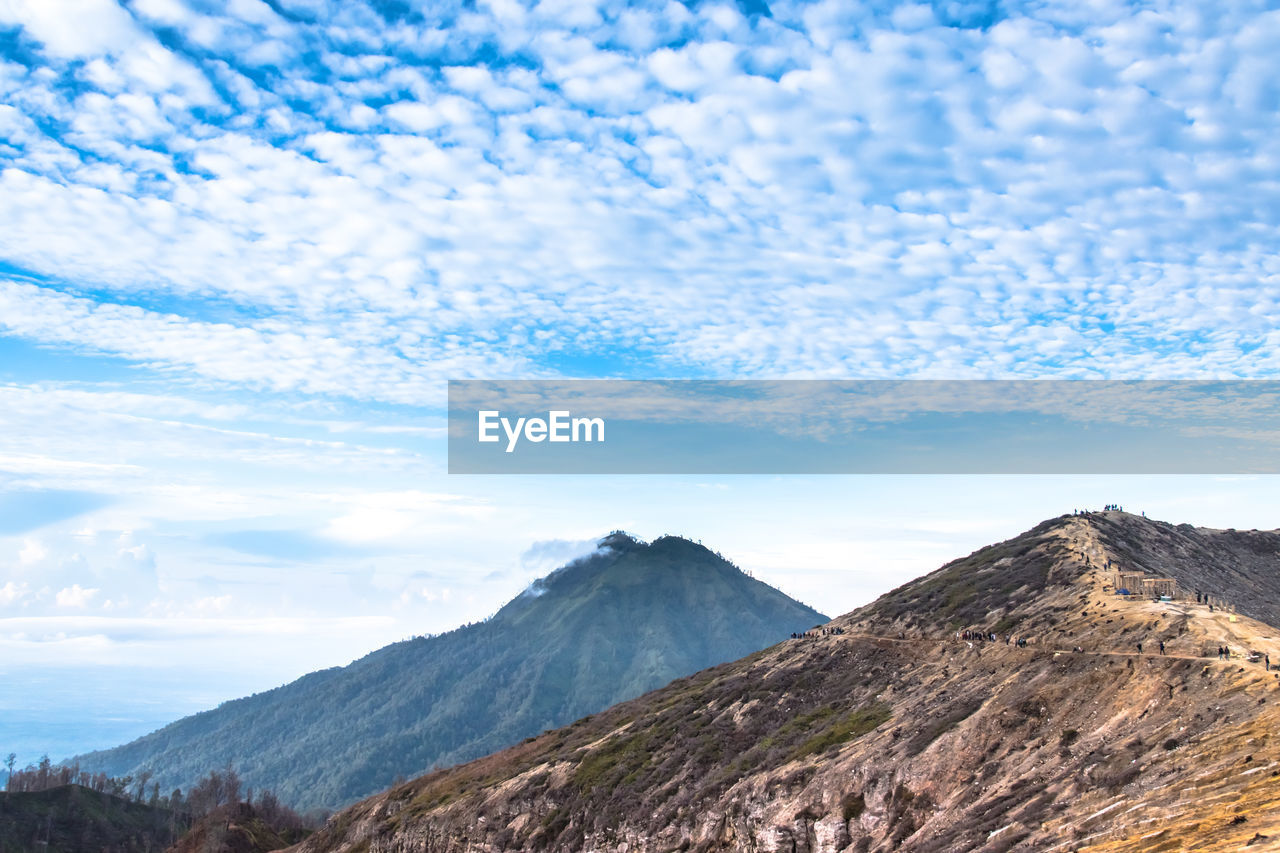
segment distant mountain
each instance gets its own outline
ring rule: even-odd
[[[1280,666],[1280,630],[1232,609],[1275,607],[1270,591],[1280,564],[1280,533],[1186,530],[1116,512],[1054,518],[1013,539],[976,551],[831,622],[826,629],[702,672],[494,755],[413,780],[348,808],[293,851],[300,853],[519,851],[905,851],[909,853],[1044,851],[1271,850],[1280,846],[1280,677],[1266,662]],[[1216,580],[1214,610],[1194,598],[1165,601],[1117,595],[1107,563],[1129,571],[1138,566],[1188,585]]]
[[[480,756],[660,686],[673,679],[773,644],[827,618],[744,573],[699,544],[668,535],[646,544],[620,533],[602,539],[597,551],[537,581],[488,620],[438,636],[411,640],[385,647],[345,667],[315,672],[287,685],[187,717],[124,746],[78,757],[81,768],[121,775],[150,771],[163,788],[186,787],[213,768],[234,764],[246,785],[273,789],[283,801],[301,809],[340,806],[384,787],[396,779]]]

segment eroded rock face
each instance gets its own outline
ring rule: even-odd
[[[1280,756],[1273,742],[1280,706],[1278,675],[1239,657],[1244,650],[1261,649],[1280,662],[1275,628],[1189,602],[1121,601],[1107,585],[1106,561],[1143,559],[1171,574],[1186,553],[1137,553],[1135,542],[1160,547],[1146,520],[1115,514],[1097,518],[1065,517],[965,558],[832,622],[826,635],[792,641],[698,675],[477,762],[433,774],[356,805],[298,849],[305,851],[623,851],[716,850],[748,852],[1143,849],[1189,832],[1207,849],[1237,849],[1258,833],[1280,838]],[[1255,552],[1280,543],[1276,534],[1250,534]],[[1219,660],[1215,650],[1225,644],[1236,656]]]

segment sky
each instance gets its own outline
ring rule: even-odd
[[[1280,366],[1280,16],[1278,3],[1085,0],[886,2],[410,2],[406,0],[0,0],[0,669],[0,751],[27,761],[114,745],[178,717],[361,655],[385,643],[485,618],[532,581],[619,527],[646,538],[674,532],[702,540],[757,576],[833,615],[944,562],[1072,508],[1117,502],[1167,520],[1225,527],[1280,527],[1273,477],[469,477],[446,474],[446,380],[471,378],[1276,379]]]

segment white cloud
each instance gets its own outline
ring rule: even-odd
[[[34,565],[43,561],[48,555],[48,551],[45,547],[39,540],[31,539],[24,539],[22,545],[22,547],[18,554],[18,559],[20,564],[26,566]]]
[[[13,581],[8,581],[2,586],[0,586],[0,606],[9,606],[21,600],[27,596],[29,592],[29,587],[26,583],[20,584]]]
[[[56,602],[59,607],[85,609],[101,590],[94,588],[82,588],[78,583],[70,587],[60,590],[56,595]]]
[[[43,274],[108,290],[79,306],[70,295],[27,291],[9,310],[11,334],[99,351],[241,385],[422,403],[441,374],[537,373],[563,348],[642,351],[646,370],[748,375],[1074,375],[1090,370],[1259,375],[1275,368],[1273,352],[1259,353],[1278,294],[1270,249],[1277,223],[1266,163],[1277,155],[1269,35],[1277,15],[1234,10],[1206,30],[1183,8],[1159,11],[1107,6],[1092,23],[1056,6],[1010,7],[987,30],[931,26],[926,5],[878,16],[863,8],[781,5],[753,23],[728,7],[638,6],[613,21],[596,10],[542,6],[533,17],[498,3],[441,26],[460,55],[504,27],[525,27],[536,68],[451,62],[438,74],[393,59],[324,48],[317,59],[340,75],[332,87],[315,87],[298,51],[338,25],[360,40],[390,45],[406,35],[356,8],[322,10],[315,26],[256,7],[216,18],[160,2],[138,5],[139,16],[178,28],[219,56],[197,66],[147,36],[136,51],[94,57],[83,73],[102,92],[66,92],[35,68],[7,81],[23,150],[3,177],[7,256]],[[270,31],[277,70],[261,79],[240,60],[252,27]],[[205,299],[236,306],[243,318],[211,320],[198,306]],[[179,312],[152,311],[148,292],[197,302]],[[1044,329],[1063,345],[1047,354],[1017,329]],[[92,163],[44,129],[63,124]],[[1134,310],[1157,281],[1167,294]]]
[[[59,58],[73,58],[127,50],[139,39],[141,33],[134,25],[130,15],[113,0],[61,0],[57,2],[42,0],[5,0],[0,5],[0,21],[22,26],[28,34],[42,43],[46,51]]]

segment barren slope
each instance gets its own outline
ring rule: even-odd
[[[1191,603],[1121,601],[1106,584],[1105,561],[1121,559],[1114,542],[1143,540],[1145,520],[1112,513],[1104,518],[1067,516],[957,561],[831,623],[845,632],[792,641],[696,675],[490,757],[410,782],[348,809],[299,849],[304,851],[697,850],[772,851],[901,850],[1178,850],[1232,850],[1280,841],[1280,755],[1272,734],[1280,720],[1280,677],[1241,656],[1253,649],[1280,660],[1275,628]],[[1001,632],[995,643],[956,639],[965,629]],[[1180,556],[1145,553],[1172,575]],[[1006,635],[1029,638],[1025,648],[1004,640]],[[1222,644],[1232,648],[1231,660],[1217,658]],[[1255,534],[1272,548],[1276,534]]]

